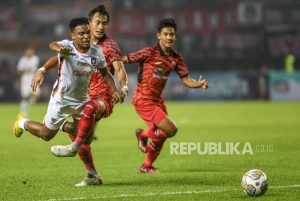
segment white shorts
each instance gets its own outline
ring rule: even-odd
[[[84,101],[79,103],[70,102],[65,100],[59,99],[56,98],[51,96],[48,106],[47,112],[44,121],[47,128],[51,130],[55,130],[59,129],[59,128],[67,118],[71,116],[75,119],[80,119],[83,113],[84,106],[89,100]]]

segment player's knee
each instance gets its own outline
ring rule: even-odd
[[[178,130],[177,126],[175,126],[171,129],[169,129],[171,130],[167,133],[169,138],[172,137],[174,137],[176,134]]]
[[[84,110],[84,117],[85,115],[88,119],[89,118],[93,116],[97,116],[96,115],[100,109],[100,103],[99,105],[98,101],[92,100],[90,101],[85,105]]]

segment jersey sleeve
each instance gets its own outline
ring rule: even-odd
[[[188,76],[189,72],[187,65],[185,64],[181,56],[179,54],[178,56],[178,61],[176,66],[175,69],[176,72],[179,77],[182,78],[186,76]]]
[[[62,47],[67,48],[71,48],[71,44],[70,46],[71,42],[72,41],[67,40],[63,40],[61,41],[57,41],[58,44]]]
[[[115,61],[121,61],[122,59],[120,49],[117,43],[115,42],[111,42],[107,48],[106,46],[107,62],[108,63],[113,63]]]
[[[142,62],[147,59],[147,58],[151,56],[152,52],[152,51],[151,47],[148,47],[144,48],[136,52],[130,53],[127,55],[128,61],[130,63]]]

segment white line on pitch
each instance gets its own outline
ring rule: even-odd
[[[109,198],[115,198],[134,197],[143,197],[148,196],[167,195],[174,195],[193,194],[212,193],[217,193],[222,192],[233,191],[242,190],[240,189],[232,188],[229,188],[225,189],[207,190],[197,191],[193,191],[173,192],[168,192],[154,193],[136,194],[121,194],[112,196],[108,196],[90,197],[85,197],[65,198],[56,198],[45,200],[38,200],[41,201],[65,201],[84,200],[93,200]],[[275,189],[294,188],[299,188],[300,186],[300,184],[293,184],[295,185],[279,186],[272,186],[268,187],[271,189]]]

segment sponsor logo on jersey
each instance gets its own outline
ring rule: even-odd
[[[163,68],[158,68],[154,70],[155,74],[154,72],[153,77],[161,79],[167,79],[167,76],[165,76],[165,72]]]
[[[90,67],[90,65],[88,63],[79,61],[78,62],[77,64],[82,67]]]
[[[73,73],[73,76],[83,77],[87,77],[91,75],[91,72],[83,71],[73,71],[72,75]]]
[[[164,69],[162,68],[158,68],[153,71],[163,76],[164,75],[165,75]]]

